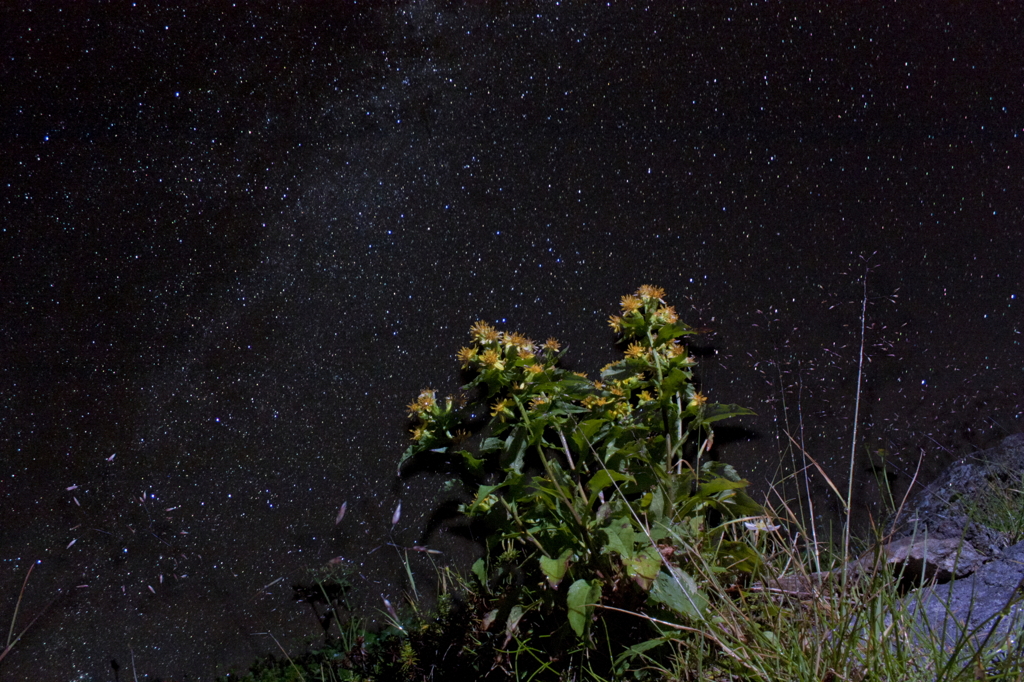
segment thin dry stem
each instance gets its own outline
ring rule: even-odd
[[[857,440],[857,436],[859,417],[859,409],[861,394],[863,373],[867,298],[867,274],[866,270],[863,279],[863,290],[861,324],[861,334],[859,354],[857,387],[853,423],[851,450],[848,477],[848,487],[846,500],[847,518],[844,530],[844,543],[843,552],[844,560],[849,559],[850,528],[851,524],[850,513],[852,498],[854,475],[854,468]]]

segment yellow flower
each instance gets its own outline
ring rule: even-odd
[[[616,333],[620,333],[622,330],[622,321],[621,317],[615,315],[611,315],[609,319],[608,324]]]
[[[514,404],[513,400],[506,398],[495,403],[492,408],[491,414],[492,418],[500,415],[503,417],[507,415],[511,416],[511,412],[508,408]]]
[[[457,354],[457,359],[462,363],[462,367],[466,369],[470,364],[477,356],[478,349],[474,347],[475,348],[462,347]]]
[[[626,295],[621,298],[621,307],[624,314],[628,314],[636,312],[642,307],[643,301],[635,296],[631,295]]]
[[[629,345],[625,353],[626,358],[636,359],[643,358],[646,354],[646,348],[639,343],[635,342]]]
[[[707,401],[707,397],[698,392],[694,396],[691,400],[689,404],[690,407],[696,407],[703,406]]]
[[[420,425],[410,430],[412,434],[412,439],[420,443],[425,437],[429,436],[429,432],[425,425]]]
[[[686,355],[686,350],[685,346],[681,345],[677,341],[673,340],[673,342],[668,346],[666,350],[666,354],[669,358],[673,358]]]
[[[672,324],[678,321],[678,315],[673,306],[666,306],[657,310],[655,314],[655,318],[662,323]]]
[[[481,364],[488,369],[496,369],[500,371],[504,369],[504,365],[498,352],[494,349],[486,349],[479,357]]]
[[[538,374],[543,372],[546,370],[542,365],[532,364],[525,367],[526,371],[532,374]]]
[[[648,390],[641,390],[638,395],[640,402],[648,402],[654,400]]]
[[[560,351],[560,344],[555,338],[549,337],[544,344],[543,347],[546,351],[555,352]]]
[[[631,405],[627,402],[620,402],[614,406],[609,410],[612,418],[623,418],[628,416],[632,410]]]
[[[505,340],[506,345],[516,347],[518,350],[523,351],[528,350],[532,352],[534,346],[533,341],[517,332],[515,332],[509,335],[506,335]]]
[[[489,324],[481,320],[476,322],[471,326],[470,331],[471,336],[476,342],[481,343],[488,340],[492,340],[490,338],[495,332],[494,328]]]
[[[436,405],[435,394],[436,392],[432,389],[427,388],[421,390],[417,400],[407,406],[410,417],[419,415],[420,416],[429,411]]]
[[[530,409],[536,409],[540,406],[549,403],[548,397],[544,395],[540,395],[531,400],[530,405],[529,404]]]
[[[609,389],[610,393],[615,396],[622,397],[624,396],[624,389],[620,383],[614,383]]]
[[[643,285],[637,290],[637,295],[646,300],[651,299],[661,299],[664,297],[665,293],[664,289],[650,285]]]

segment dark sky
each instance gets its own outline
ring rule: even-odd
[[[394,467],[407,439],[405,407],[425,385],[449,392],[459,385],[454,354],[477,318],[568,345],[571,364],[593,374],[616,354],[607,320],[621,296],[648,282],[665,288],[686,322],[713,330],[696,341],[701,382],[713,401],[745,404],[759,414],[721,431],[719,457],[736,464],[760,492],[801,464],[785,447],[787,428],[841,485],[849,465],[865,297],[864,369],[858,423],[855,524],[885,513],[863,452],[888,449],[895,493],[902,496],[920,462],[920,483],[953,460],[1022,430],[1024,248],[1024,24],[1014,3],[508,3],[423,3],[186,3],[187,9],[156,9],[145,3],[5,3],[0,19],[0,621],[8,624],[26,571],[37,560],[18,616],[19,626],[54,602],[0,666],[0,679],[112,680],[111,658],[125,671],[133,655],[139,679],[200,680],[276,649],[271,635],[291,647],[316,634],[315,622],[289,598],[295,577],[340,555],[360,576],[360,595],[376,610],[380,595],[401,599],[401,565],[395,548],[418,540],[464,558],[472,547],[444,529],[425,533],[440,482],[425,476],[396,481]],[[840,507],[819,478],[811,483],[822,521],[835,520]],[[404,515],[392,531],[391,512],[401,498]],[[423,584],[435,580],[428,566],[415,563]],[[347,500],[349,514],[336,528],[336,510]]]

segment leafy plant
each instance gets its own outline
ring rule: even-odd
[[[415,462],[427,467],[449,467],[460,474],[471,498],[460,510],[487,534],[487,554],[472,569],[482,592],[494,598],[484,629],[503,622],[505,645],[522,634],[580,641],[586,654],[611,658],[644,654],[666,641],[662,634],[703,622],[711,599],[689,567],[696,558],[722,578],[757,571],[759,554],[735,530],[736,522],[763,516],[763,510],[744,491],[748,484],[729,465],[710,459],[715,421],[752,412],[739,406],[710,403],[693,385],[694,360],[680,340],[695,331],[681,323],[660,288],[647,285],[621,299],[621,313],[608,321],[624,346],[624,358],[603,368],[598,381],[558,366],[564,352],[553,338],[539,346],[521,334],[501,331],[481,321],[470,328],[471,344],[456,355],[473,379],[464,387],[473,397],[438,401],[434,390],[424,389],[409,407],[413,442],[400,459],[399,471]],[[629,614],[632,625],[609,634],[608,619]],[[491,419],[474,423],[473,415],[486,411]]]

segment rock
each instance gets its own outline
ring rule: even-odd
[[[962,656],[971,656],[980,648],[1008,651],[1021,645],[1016,640],[1024,626],[1024,604],[1020,592],[1024,584],[1024,541],[1005,550],[1000,558],[983,566],[970,576],[943,585],[937,584],[911,592],[902,600],[915,625],[917,639],[927,640],[952,652],[966,634],[968,646],[962,648]]]
[[[906,595],[902,600],[916,641],[956,653],[960,663],[966,664],[980,649],[1021,656],[1019,637],[1024,626],[1024,603],[1019,592],[1024,585],[1024,542],[1006,546],[1024,536],[1024,433],[1008,437],[997,446],[953,463],[940,478],[912,498],[908,505],[909,513],[889,529],[894,540],[883,548],[893,562],[904,562],[904,575],[918,584],[934,581]]]
[[[958,538],[942,538],[913,536],[901,538],[879,547],[877,557],[872,551],[852,564],[857,573],[875,569],[882,561],[894,567],[893,573],[900,576],[904,585],[911,586],[934,582],[945,583],[952,579],[970,575],[986,562],[987,558],[973,549],[971,545],[964,543]]]
[[[849,578],[856,579],[871,575],[884,564],[891,565],[894,575],[900,576],[901,584],[909,588],[932,582],[944,583],[956,578],[968,576],[982,566],[988,559],[960,540],[952,538],[905,537],[877,547],[844,566]],[[834,570],[806,575],[792,575],[775,578],[768,585],[776,590],[795,595],[811,595],[827,583],[842,579],[843,567]],[[762,583],[755,583],[754,588],[762,588]]]
[[[895,540],[908,537],[964,541],[960,565],[966,567],[965,558],[978,555],[982,560],[973,565],[975,570],[985,562],[998,557],[1004,548],[1016,539],[1006,527],[1015,520],[1007,517],[1007,501],[1020,494],[1021,483],[1024,479],[1024,433],[1006,438],[995,448],[977,453],[953,463],[938,479],[910,499],[906,512],[892,524],[887,535]]]

